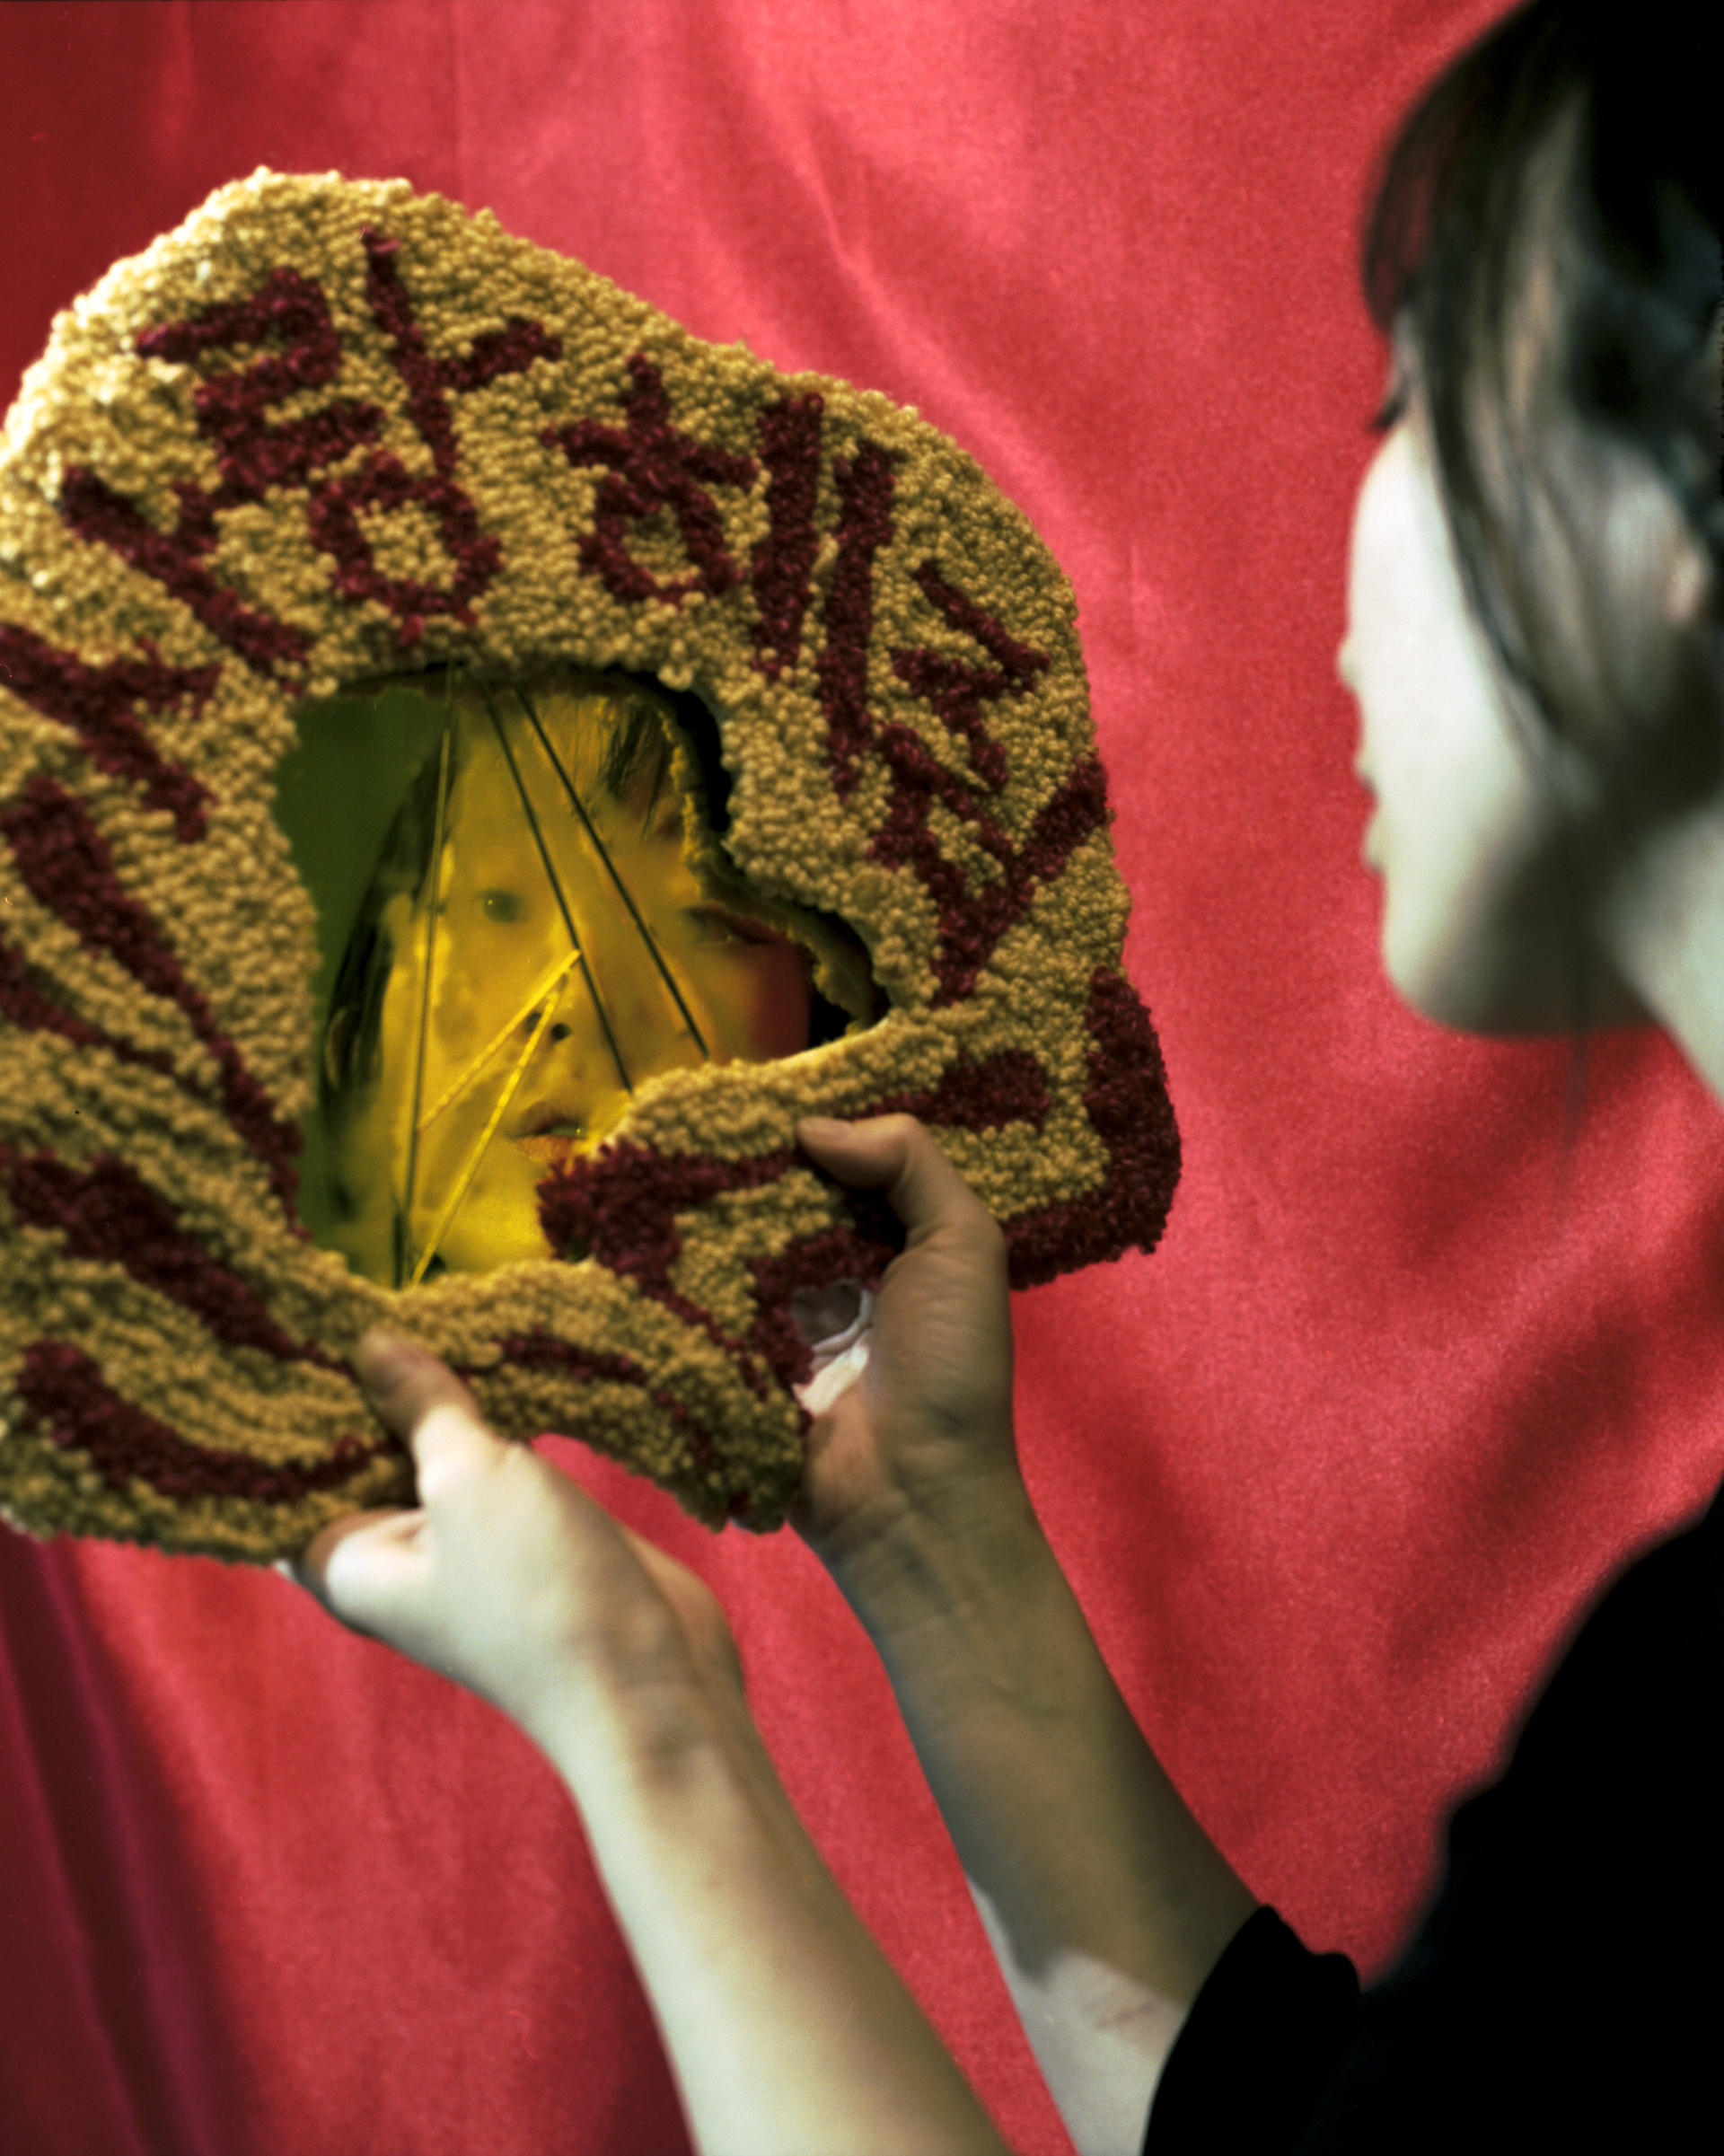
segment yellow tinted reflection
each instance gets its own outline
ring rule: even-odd
[[[549,1255],[538,1219],[538,1182],[609,1135],[646,1079],[708,1060],[770,1060],[799,1052],[810,1040],[809,959],[796,943],[707,893],[689,860],[664,700],[618,677],[588,676],[520,687],[426,678],[407,693],[391,684],[382,699],[423,752],[376,854],[337,964],[327,937],[318,1141],[328,1192],[326,1217],[307,1221],[363,1274],[395,1285]]]

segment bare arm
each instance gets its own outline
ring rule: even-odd
[[[1030,2042],[1081,2156],[1136,2156],[1159,2072],[1199,1988],[1255,1903],[1180,1799],[1130,1715],[1035,1518],[1016,1466],[1010,1418],[1010,1344],[1003,1241],[997,1228],[919,1125],[890,1117],[861,1125],[805,1124],[806,1148],[843,1180],[884,1189],[910,1230],[906,1248],[882,1286],[868,1367],[815,1428],[799,1525],[879,1649],[925,1772],[951,1832]]]
[[[302,1560],[301,1577],[337,1615],[482,1694],[512,1717],[550,1758],[580,1809],[598,1868],[653,2005],[699,2149],[721,2156],[1005,2156],[993,2125],[809,1844],[753,1728],[729,1633],[715,1600],[694,1577],[620,1527],[545,1461],[486,1431],[460,1383],[427,1354],[393,1343],[364,1355],[360,1366],[384,1417],[415,1446],[422,1510],[356,1517],[324,1531]]]

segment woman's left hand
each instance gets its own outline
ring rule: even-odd
[[[354,1365],[383,1421],[410,1442],[418,1469],[419,1509],[353,1515],[326,1527],[297,1561],[294,1573],[343,1624],[380,1639],[493,1702],[567,1771],[566,1740],[599,1709],[613,1729],[620,1711],[630,1735],[650,1746],[709,1738],[744,1710],[740,1668],[729,1630],[717,1598],[690,1571],[615,1521],[570,1480],[523,1445],[502,1440],[485,1426],[466,1387],[426,1349],[374,1333],[363,1342]]]
[[[810,1844],[747,1712],[734,1641],[715,1597],[688,1571],[620,1526],[547,1462],[486,1430],[462,1383],[426,1350],[368,1335],[355,1365],[384,1421],[412,1442],[421,1508],[343,1518],[324,1530],[300,1558],[296,1574],[338,1617],[481,1694],[514,1719],[550,1757],[581,1809],[590,1850],[664,2036],[697,2149],[763,2156],[910,2149],[954,2156],[1007,2156],[986,2114]]]

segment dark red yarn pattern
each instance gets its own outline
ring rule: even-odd
[[[809,1348],[797,1333],[787,1309],[792,1291],[854,1279],[872,1286],[902,1245],[902,1229],[882,1199],[873,1193],[845,1193],[850,1220],[795,1241],[778,1254],[747,1260],[755,1289],[756,1315],[745,1341],[728,1335],[711,1315],[673,1287],[670,1277],[683,1246],[679,1216],[698,1210],[724,1192],[766,1187],[806,1158],[787,1148],[736,1161],[662,1157],[624,1140],[583,1160],[541,1185],[541,1220],[552,1250],[571,1258],[591,1256],[707,1335],[731,1356],[756,1391],[761,1390],[757,1357],[785,1386],[803,1383],[813,1368]],[[912,1113],[933,1126],[980,1131],[1022,1121],[1040,1129],[1050,1106],[1042,1068],[1027,1051],[1009,1050],[975,1063],[959,1063],[933,1088],[873,1104],[873,1112]]]
[[[902,1231],[881,1200],[869,1194],[846,1193],[854,1220],[797,1240],[779,1254],[748,1260],[757,1310],[745,1340],[730,1335],[705,1308],[674,1289],[669,1275],[683,1246],[678,1216],[699,1210],[726,1191],[761,1188],[777,1181],[803,1157],[788,1148],[734,1162],[660,1157],[625,1140],[582,1160],[541,1187],[541,1217],[552,1248],[572,1258],[590,1255],[715,1342],[758,1395],[766,1394],[761,1364],[787,1388],[805,1380],[812,1369],[811,1351],[796,1332],[788,1309],[789,1294],[798,1286],[825,1286],[848,1278],[873,1284],[902,1244]],[[646,1384],[645,1373],[630,1378],[624,1358],[602,1359],[618,1367],[597,1369],[598,1359],[552,1342],[538,1349],[541,1368],[560,1356],[556,1367]],[[711,1446],[673,1397],[660,1388],[650,1395],[682,1431],[697,1465],[711,1465]],[[739,1489],[726,1501],[732,1518],[747,1518],[749,1492]]]
[[[67,925],[87,948],[109,955],[151,993],[178,1007],[216,1064],[222,1106],[233,1128],[268,1169],[272,1187],[286,1213],[293,1214],[296,1179],[293,1162],[301,1140],[297,1128],[277,1116],[266,1091],[216,1024],[200,992],[187,977],[153,916],[121,884],[106,841],[80,798],[40,772],[0,812],[0,825],[31,893]]]
[[[804,1384],[813,1372],[812,1349],[796,1328],[790,1300],[797,1290],[826,1289],[849,1280],[873,1289],[903,1245],[903,1229],[883,1199],[873,1193],[847,1193],[853,1219],[793,1240],[781,1253],[748,1261],[758,1310],[750,1338],[785,1386]]]
[[[131,504],[87,467],[75,467],[66,477],[59,503],[60,515],[81,537],[104,544],[144,575],[161,584],[216,636],[262,674],[304,657],[310,643],[303,632],[264,611],[246,606],[204,568],[202,559],[215,549],[219,535],[207,497],[188,483],[177,487],[181,510],[172,532],[159,532]]]
[[[197,492],[197,502],[213,511],[261,500],[268,488],[304,486],[317,471],[376,434],[384,417],[376,405],[342,397],[290,421],[271,423],[265,416],[269,407],[334,382],[340,365],[340,341],[321,286],[291,268],[277,268],[251,298],[213,306],[185,321],[159,326],[139,336],[135,346],[140,356],[189,365],[213,354],[258,347],[277,339],[281,348],[244,368],[224,371],[201,380],[193,398],[198,432],[216,446],[223,483],[212,493]]]
[[[580,1161],[541,1186],[540,1218],[552,1251],[572,1258],[590,1256],[706,1335],[733,1360],[744,1383],[764,1398],[767,1383],[746,1343],[723,1329],[712,1314],[675,1288],[670,1275],[683,1245],[677,1216],[699,1210],[725,1192],[764,1186],[779,1179],[795,1157],[789,1148],[738,1161],[663,1156],[624,1139]]]
[[[176,1502],[213,1496],[277,1505],[293,1504],[315,1492],[339,1488],[383,1455],[404,1450],[391,1435],[369,1442],[356,1433],[343,1437],[326,1456],[311,1465],[275,1464],[224,1448],[194,1447],[147,1412],[114,1393],[93,1360],[66,1342],[43,1339],[26,1349],[15,1386],[31,1427],[62,1449],[84,1453],[109,1487],[123,1492],[135,1479]]]
[[[57,649],[23,627],[0,622],[0,674],[10,691],[42,715],[75,732],[99,770],[139,788],[145,807],[172,814],[176,836],[183,843],[195,842],[205,835],[207,789],[186,767],[164,757],[136,716],[138,704],[158,713],[188,705],[200,714],[220,675],[218,667],[180,668],[166,665],[148,646],[141,658],[122,658],[94,667],[72,653]]]
[[[893,469],[886,452],[866,441],[852,458],[834,465],[840,501],[837,556],[824,615],[825,642],[818,664],[819,693],[828,726],[827,752],[840,796],[854,790],[864,750],[872,749],[893,775],[886,815],[869,845],[868,857],[889,867],[910,867],[937,907],[936,1007],[959,1002],[968,996],[1003,935],[1026,913],[1040,885],[1060,874],[1071,854],[1107,817],[1104,773],[1093,758],[1078,765],[1038,816],[1024,845],[1015,847],[971,783],[946,767],[914,730],[897,722],[881,723],[866,708],[867,664],[874,631],[873,574],[875,556],[893,538]],[[929,603],[950,626],[977,641],[994,664],[972,665],[928,647],[894,648],[893,671],[964,745],[980,787],[998,794],[1008,778],[1005,751],[985,725],[984,706],[1026,691],[1050,663],[1048,656],[1012,637],[928,560],[918,566],[916,579]],[[929,810],[937,802],[956,817],[999,869],[997,880],[976,880],[947,856],[929,824]]]
[[[337,585],[349,600],[379,602],[395,613],[400,642],[409,647],[418,641],[430,615],[450,616],[471,628],[474,620],[471,603],[493,580],[501,562],[500,541],[482,533],[471,499],[451,480],[409,473],[393,455],[377,454],[355,476],[336,480],[316,492],[308,504],[308,526],[314,542],[335,560]],[[387,576],[379,568],[360,519],[365,510],[395,511],[415,505],[424,507],[436,523],[441,542],[457,567],[450,586],[441,589],[418,578]]]
[[[505,1363],[516,1368],[553,1372],[562,1377],[620,1384],[644,1390],[651,1401],[682,1433],[697,1466],[710,1468],[714,1456],[711,1442],[680,1401],[665,1388],[654,1386],[646,1370],[631,1358],[610,1351],[588,1350],[538,1331],[506,1337],[497,1343]],[[464,1365],[459,1373],[469,1377],[483,1374]]]
[[[416,428],[429,449],[439,478],[452,480],[458,462],[458,446],[448,395],[469,392],[525,369],[537,359],[555,360],[562,356],[562,341],[539,323],[520,316],[508,316],[503,330],[485,332],[474,339],[464,356],[437,360],[430,354],[398,273],[399,241],[371,228],[362,235],[367,260],[366,297],[374,321],[391,339],[391,357],[409,392],[409,409]]]
[[[397,271],[398,241],[366,231],[366,300],[408,392],[408,413],[432,455],[433,473],[411,474],[395,455],[374,451],[354,472],[317,477],[377,436],[386,416],[379,405],[343,396],[289,421],[270,420],[270,408],[333,383],[340,365],[340,343],[323,290],[295,270],[278,267],[255,295],[146,331],[136,340],[139,355],[191,365],[217,353],[278,345],[250,365],[216,372],[199,383],[194,400],[198,432],[214,445],[223,480],[214,490],[181,482],[174,528],[163,532],[88,467],[68,472],[58,506],[79,535],[105,544],[167,589],[253,669],[268,675],[304,659],[311,644],[306,634],[220,585],[204,563],[218,544],[220,513],[262,500],[268,489],[305,488],[308,534],[335,564],[337,587],[347,600],[382,603],[395,618],[400,641],[410,647],[434,614],[472,624],[471,602],[494,580],[501,563],[500,541],[481,531],[474,505],[456,480],[457,443],[448,400],[561,353],[561,342],[541,325],[513,317],[502,331],[482,333],[462,357],[438,359],[430,355]],[[360,519],[367,510],[390,512],[418,504],[433,518],[455,573],[447,588],[383,573]]]
[[[553,1250],[572,1258],[590,1256],[638,1286],[641,1292],[704,1333],[730,1358],[745,1383],[762,1398],[768,1390],[762,1363],[782,1385],[796,1383],[807,1375],[811,1359],[783,1309],[757,1296],[756,1315],[745,1339],[733,1335],[707,1310],[673,1287],[670,1275],[683,1246],[679,1216],[699,1210],[725,1192],[767,1187],[803,1157],[788,1148],[736,1161],[661,1157],[624,1140],[584,1160],[541,1187],[541,1219]],[[781,1272],[792,1284],[822,1284],[849,1275],[817,1270],[828,1236],[821,1236],[822,1251],[796,1245],[776,1259],[749,1261],[757,1283]],[[875,1279],[898,1243],[888,1229],[881,1248],[864,1253],[855,1229],[843,1231],[845,1253],[859,1252]],[[870,1210],[866,1201],[852,1208],[862,1219]]]
[[[224,1345],[258,1349],[281,1362],[307,1361],[330,1368],[332,1360],[313,1344],[296,1342],[272,1319],[259,1294],[248,1281],[214,1259],[189,1232],[170,1201],[146,1184],[131,1166],[115,1156],[99,1156],[83,1169],[46,1152],[25,1155],[0,1146],[0,1180],[21,1222],[60,1234],[70,1256],[120,1267],[135,1280],[196,1316]]]
[[[827,752],[840,798],[852,792],[859,776],[856,759],[874,736],[875,726],[866,708],[867,660],[874,629],[873,576],[875,557],[892,539],[893,471],[890,458],[878,445],[864,440],[851,458],[836,460],[833,467],[840,507],[836,554],[823,612],[824,640],[817,664],[818,693],[828,728]]]
[[[1111,969],[1099,966],[1093,975],[1086,1015],[1088,1082],[1084,1096],[1085,1109],[1108,1152],[1110,1167],[1102,1189],[1080,1198],[1061,1201],[1005,1223],[1011,1284],[1017,1289],[1045,1283],[1069,1266],[1075,1248],[1115,1257],[1130,1248],[1153,1249],[1164,1228],[1180,1172],[1180,1143],[1162,1058],[1148,1014],[1128,980]]]
[[[329,472],[380,432],[382,408],[344,397],[282,422],[271,408],[333,383],[341,352],[325,295],[310,278],[280,268],[253,295],[140,337],[139,353],[192,365],[223,352],[273,348],[198,382],[194,409],[223,476],[213,490],[181,484],[176,525],[163,532],[91,471],[69,473],[59,506],[68,523],[161,583],[249,664],[268,674],[303,659],[307,637],[217,585],[207,568],[224,513],[280,488],[303,488],[309,536],[330,558],[342,597],[382,603],[410,646],[434,614],[472,624],[472,603],[499,572],[502,550],[460,484],[453,399],[562,352],[556,336],[519,316],[451,358],[431,354],[399,274],[399,242],[367,230],[365,295],[433,467],[427,474],[374,450],[342,473]],[[853,792],[865,753],[884,764],[893,786],[869,857],[914,872],[937,909],[937,1004],[967,996],[1000,939],[1107,814],[1100,766],[1079,763],[1015,847],[986,804],[1008,780],[1007,752],[985,723],[989,705],[1028,691],[1051,662],[972,601],[930,559],[914,575],[934,613],[979,648],[980,664],[925,646],[893,649],[892,671],[962,748],[972,778],[949,769],[910,726],[881,723],[866,707],[875,559],[893,541],[892,455],[866,439],[832,466],[840,511],[816,677],[837,793]],[[576,541],[581,567],[625,603],[752,589],[756,666],[772,679],[798,662],[815,565],[824,404],[817,393],[786,394],[761,414],[758,462],[678,429],[659,367],[642,352],[629,357],[620,427],[586,419],[544,433],[573,467],[601,466],[591,530]],[[765,1186],[796,1158],[788,1149],[742,1163],[664,1159],[625,1142],[545,1185],[541,1211],[553,1249],[594,1257],[714,1340],[754,1391],[805,1378],[811,1359],[787,1313],[795,1288],[878,1278],[901,1239],[881,1201],[850,1196],[851,1220],[751,1263],[758,1312],[746,1340],[736,1339],[671,1283],[682,1241],[676,1219],[728,1190]],[[216,1061],[228,1119],[261,1157],[290,1213],[297,1133],[279,1121],[144,907],[123,890],[102,838],[77,799],[39,777],[0,815],[27,884],[75,933],[182,1010]],[[1112,1161],[1105,1191],[1009,1226],[1015,1280],[1044,1279],[1101,1236],[1118,1249],[1158,1231],[1177,1169],[1177,1145],[1147,1015],[1118,976],[1098,973],[1091,1007],[1091,1108]],[[196,1312],[225,1343],[303,1358],[249,1285],[198,1249],[163,1199],[111,1158],[81,1171],[40,1154],[0,1163],[18,1217],[60,1231],[73,1254],[116,1264]],[[75,731],[97,767],[129,780],[188,843],[204,832],[206,789],[156,749],[137,714],[209,698],[218,670],[166,668],[153,651],[98,668],[0,625],[0,664],[23,700]],[[92,1415],[90,1451],[105,1477],[124,1481],[147,1456],[174,1491],[259,1489],[257,1465],[190,1448],[101,1386],[99,1372],[58,1343],[40,1342],[29,1363],[35,1405],[50,1420],[75,1397]],[[1042,1127],[1049,1106],[1044,1070],[1026,1050],[951,1070],[932,1092],[878,1103],[946,1128]],[[638,1364],[526,1335],[502,1344],[511,1361],[643,1386],[708,1467],[711,1445]],[[446,587],[382,573],[363,520],[416,506],[429,515],[454,571]],[[62,1011],[16,955],[0,947],[0,1016],[164,1067]],[[712,488],[751,487],[764,467],[768,530],[743,570],[730,551]],[[691,565],[686,577],[659,577],[629,550],[630,527],[665,515]],[[975,883],[944,854],[928,822],[936,801],[958,818],[999,872]]]
[[[212,353],[278,341],[281,348],[244,368],[225,371],[200,383],[194,400],[198,431],[215,446],[223,481],[212,491],[185,481],[176,487],[180,509],[172,531],[160,532],[127,499],[87,467],[74,468],[64,483],[59,512],[80,536],[106,545],[180,601],[216,637],[266,676],[303,659],[311,643],[304,632],[261,609],[246,605],[204,566],[219,543],[218,512],[260,501],[270,488],[303,486],[321,469],[374,436],[383,423],[381,409],[362,400],[343,397],[291,421],[271,423],[268,408],[331,383],[339,370],[340,344],[322,290],[297,272],[282,267],[247,300],[216,305],[185,321],[160,326],[136,339],[139,355],[189,364]]]
[[[724,1192],[766,1187],[806,1158],[790,1147],[736,1160],[659,1155],[623,1139],[573,1164],[540,1185],[540,1220],[552,1250],[569,1258],[591,1256],[689,1322],[700,1324],[720,1344],[734,1349],[707,1313],[673,1288],[670,1276],[683,1247],[678,1216],[699,1210]],[[933,1088],[871,1104],[871,1112],[911,1113],[933,1126],[981,1131],[1021,1121],[1040,1128],[1049,1107],[1045,1077],[1034,1055],[1012,1049],[974,1063],[959,1062]],[[867,1205],[858,1193],[850,1193],[858,1221],[869,1216]],[[869,1247],[896,1247],[892,1233],[874,1236]]]
[[[1007,765],[1003,746],[985,731],[982,706],[1028,688],[1050,663],[1047,656],[1013,638],[997,619],[983,612],[944,577],[931,559],[919,566],[915,579],[932,605],[951,626],[980,644],[997,663],[990,669],[973,666],[928,648],[894,650],[892,660],[893,673],[933,709],[948,731],[965,741],[977,778],[996,792],[1007,783]]]
[[[760,618],[752,632],[759,667],[771,680],[796,663],[819,542],[815,524],[824,401],[816,392],[784,398],[764,409],[760,430],[760,457],[769,475],[766,500],[770,529],[754,550],[751,564],[752,586]]]
[[[936,1087],[918,1094],[903,1093],[871,1105],[871,1114],[907,1113],[934,1128],[956,1128],[978,1133],[1015,1122],[1026,1122],[1040,1131],[1051,1106],[1044,1069],[1039,1060],[1027,1050],[1005,1050],[977,1062],[960,1061],[948,1069]]]
[[[560,358],[561,340],[536,322],[511,316],[501,331],[481,333],[462,356],[439,359],[430,354],[398,273],[399,241],[369,229],[362,235],[367,260],[366,299],[377,325],[390,339],[390,356],[408,392],[408,413],[433,458],[433,474],[413,474],[392,454],[374,453],[357,471],[312,488],[307,510],[310,536],[336,563],[338,588],[351,601],[378,601],[395,616],[402,645],[417,643],[429,617],[440,615],[473,626],[472,603],[492,583],[502,563],[501,541],[481,530],[475,505],[455,478],[459,448],[449,400],[530,367],[535,360]],[[380,569],[360,520],[364,510],[396,511],[418,504],[430,515],[456,573],[446,589],[417,579],[389,577]]]
[[[677,603],[691,592],[717,597],[742,583],[742,570],[726,543],[723,523],[708,488],[715,484],[744,488],[752,483],[758,469],[753,460],[706,444],[672,427],[668,395],[659,368],[644,354],[637,353],[627,363],[631,385],[623,392],[624,427],[587,419],[545,430],[541,440],[562,450],[571,468],[605,467],[594,496],[593,529],[577,542],[580,562],[616,598],[629,603],[651,599]],[[692,567],[690,576],[674,581],[658,578],[627,550],[628,526],[664,511],[673,517]]]
[[[23,954],[0,939],[0,1017],[26,1032],[51,1032],[80,1047],[105,1049],[119,1060],[173,1077],[172,1060],[164,1054],[135,1047],[65,1009],[40,981]]]

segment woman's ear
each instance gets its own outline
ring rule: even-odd
[[[1724,536],[1724,303],[1712,309],[1708,332],[1696,350],[1680,392],[1679,401],[1699,423],[1693,436],[1682,443],[1678,453],[1689,506],[1684,514],[1670,496],[1664,545],[1654,572],[1660,581],[1657,609],[1665,624],[1680,633],[1724,626],[1724,598],[1718,565],[1720,536]],[[1696,494],[1704,501],[1697,527],[1693,505]]]

